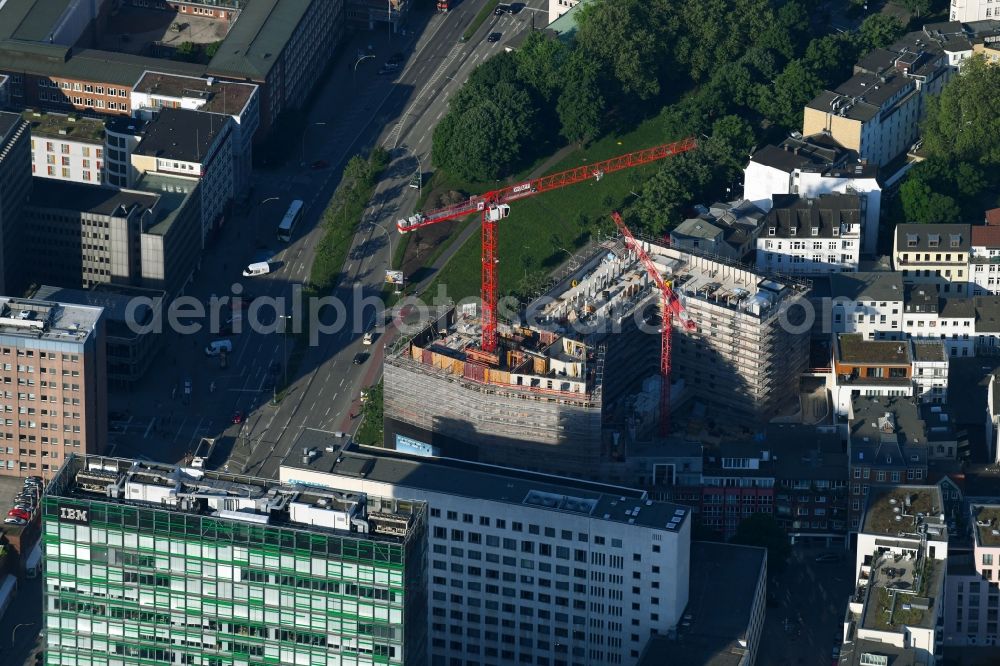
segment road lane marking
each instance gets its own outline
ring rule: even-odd
[[[150,421],[149,425],[146,430],[144,435],[144,439],[148,438],[153,427],[156,421],[155,417]]]

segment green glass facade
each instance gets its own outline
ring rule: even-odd
[[[425,520],[421,506],[405,538],[385,539],[372,535],[253,523],[81,495],[61,492],[71,484],[71,459],[52,483],[43,501],[45,570],[46,665],[125,666],[152,664],[185,664],[207,666],[248,666],[255,664],[326,666],[350,666],[366,664],[424,664],[426,651],[425,609]]]

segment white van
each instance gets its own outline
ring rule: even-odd
[[[218,356],[223,350],[227,353],[232,353],[233,347],[231,340],[227,339],[217,340],[211,342],[205,349],[205,354],[211,357]]]
[[[270,273],[270,266],[268,262],[257,262],[249,265],[243,270],[242,275],[246,277],[258,276]]]

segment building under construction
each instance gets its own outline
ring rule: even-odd
[[[500,323],[497,355],[486,355],[479,349],[480,329],[474,308],[452,309],[411,338],[403,339],[387,353],[384,371],[385,446],[586,477],[605,477],[604,465],[620,463],[626,452],[625,442],[656,424],[659,391],[661,296],[640,261],[621,242],[608,241],[528,308],[518,323]],[[674,324],[672,361],[673,409],[686,400],[696,400],[718,406],[721,412],[752,425],[765,421],[797,397],[799,374],[807,367],[808,328],[785,325],[788,306],[803,300],[808,290],[802,283],[762,277],[748,269],[652,244],[643,244],[659,271],[669,280],[696,326],[692,332]]]

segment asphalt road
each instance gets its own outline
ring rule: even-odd
[[[280,362],[279,388],[295,338],[282,335],[283,322],[261,298],[260,320],[271,325],[270,332],[247,331],[229,336],[235,346],[225,370],[202,350],[217,335],[165,332],[166,346],[142,383],[129,392],[112,392],[112,409],[126,412],[127,418],[112,425],[113,454],[167,461],[181,460],[203,435],[220,438],[212,466],[226,466],[229,471],[274,477],[302,427],[351,430],[357,425],[360,391],[380,378],[383,345],[394,333],[379,331],[366,363],[353,365],[364,331],[382,322],[374,306],[359,307],[380,293],[392,247],[400,240],[394,228],[396,218],[410,213],[419,193],[407,185],[419,164],[425,174],[429,169],[432,128],[446,110],[448,98],[478,63],[503,49],[503,44],[530,25],[532,10],[543,8],[543,0],[534,0],[516,16],[491,17],[467,44],[458,41],[481,3],[463,2],[447,14],[413,15],[404,34],[390,37],[382,30],[358,33],[344,51],[313,105],[297,159],[280,169],[254,173],[252,205],[231,218],[207,250],[189,293],[208,303],[211,296],[232,296],[235,284],[260,297],[285,298],[286,313],[291,309],[293,288],[307,281],[319,235],[316,224],[350,156],[377,143],[392,150],[393,160],[356,237],[336,297],[344,306],[346,324],[340,331],[320,336],[316,346],[308,347],[281,403],[272,407],[266,379],[269,363]],[[306,210],[289,245],[275,240],[275,226],[293,198],[306,201]],[[241,278],[240,269],[262,253],[268,253],[278,270],[256,278]],[[407,57],[403,72],[395,77],[376,74],[386,57],[399,50]],[[494,31],[503,33],[500,43],[488,43],[485,36]],[[312,169],[307,166],[318,159],[329,163],[328,169]],[[183,385],[190,378],[193,394],[186,402]],[[377,57],[357,60],[371,45]],[[231,423],[236,411],[244,415],[241,425]],[[333,317],[329,307],[324,320]]]

